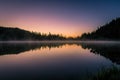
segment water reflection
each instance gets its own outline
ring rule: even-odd
[[[59,48],[66,45],[73,45],[82,46],[83,49],[89,49],[90,51],[91,52],[97,54],[99,54],[109,59],[113,62],[119,64],[120,64],[120,44],[118,43],[106,43],[108,44],[102,43],[75,43],[77,44],[73,43],[27,43],[21,44],[17,43],[19,44],[15,43],[0,43],[0,55],[4,55],[9,54],[7,55],[12,54],[17,54],[27,51],[39,49],[40,50],[44,48],[49,48],[49,50],[52,48]]]
[[[17,43],[0,43],[0,55],[13,54],[19,54],[19,53],[31,50],[42,49],[43,48],[47,48],[48,46],[49,49],[54,48],[58,48],[66,44],[64,43],[21,43],[23,44]]]
[[[98,43],[80,42],[78,43],[29,43],[21,43],[23,44],[17,43],[0,43],[0,76],[2,80],[42,80],[79,80],[83,79],[84,80],[85,77],[87,77],[87,74],[96,72],[100,68],[104,67],[108,67],[112,65],[113,64],[112,62],[119,64],[120,60],[120,47],[119,43]],[[13,55],[16,54],[18,55]]]
[[[100,54],[100,55],[105,57],[109,59],[113,62],[117,64],[120,64],[120,44],[118,43],[114,44],[116,43],[112,44],[114,43],[104,44],[100,43],[102,44],[87,44],[83,43],[85,44],[81,44],[82,48],[85,49],[89,49],[90,51],[91,52],[96,54]]]

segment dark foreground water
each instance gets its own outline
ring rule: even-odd
[[[102,42],[104,41],[100,42],[55,42],[48,42],[26,43],[16,43],[18,42],[12,43],[14,42],[8,43],[0,43],[0,80],[79,80],[88,78],[89,76],[98,72],[101,68],[105,68],[110,67],[113,65],[119,66],[120,62],[120,43],[118,42]]]

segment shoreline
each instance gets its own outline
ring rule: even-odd
[[[0,43],[120,43],[120,41],[116,41],[112,40],[114,41],[110,40],[112,41],[108,41],[104,40],[106,41],[100,40],[84,40],[86,41],[78,40],[64,40],[62,41],[58,40],[52,41],[48,40],[50,41],[46,40],[44,41],[0,41]]]

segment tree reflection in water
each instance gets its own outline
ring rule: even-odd
[[[0,43],[0,55],[5,55],[14,54],[18,54],[26,51],[38,49],[46,48],[48,47],[49,49],[54,48],[58,48],[63,46],[67,44],[69,45],[73,45],[74,44],[80,46],[82,46],[83,49],[89,49],[91,53],[93,53],[98,54],[105,57],[109,59],[113,62],[117,64],[120,64],[120,44],[118,43],[85,43],[79,42],[81,43],[23,43],[21,44],[17,43],[19,44],[15,43]]]

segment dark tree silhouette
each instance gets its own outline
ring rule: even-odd
[[[43,34],[35,32],[31,32],[17,28],[2,27],[1,27],[0,28],[0,41],[16,40],[66,40],[64,39],[66,38],[61,35],[57,34],[53,34],[49,33],[47,36],[47,34]]]
[[[116,19],[111,21],[111,22],[106,24],[106,25],[101,26],[96,30],[90,33],[83,33],[81,37],[79,37],[79,39],[83,39],[86,40],[84,39],[89,40],[120,40],[120,18],[116,18]]]
[[[31,32],[17,28],[1,27],[0,28],[0,41],[16,40],[120,40],[120,18],[116,18],[116,19],[111,21],[111,22],[99,27],[98,28],[98,29],[92,32],[88,33],[83,33],[82,35],[75,38],[71,37],[67,38],[62,36],[63,35],[55,34],[51,34],[49,31],[49,34],[43,34],[35,32]]]

